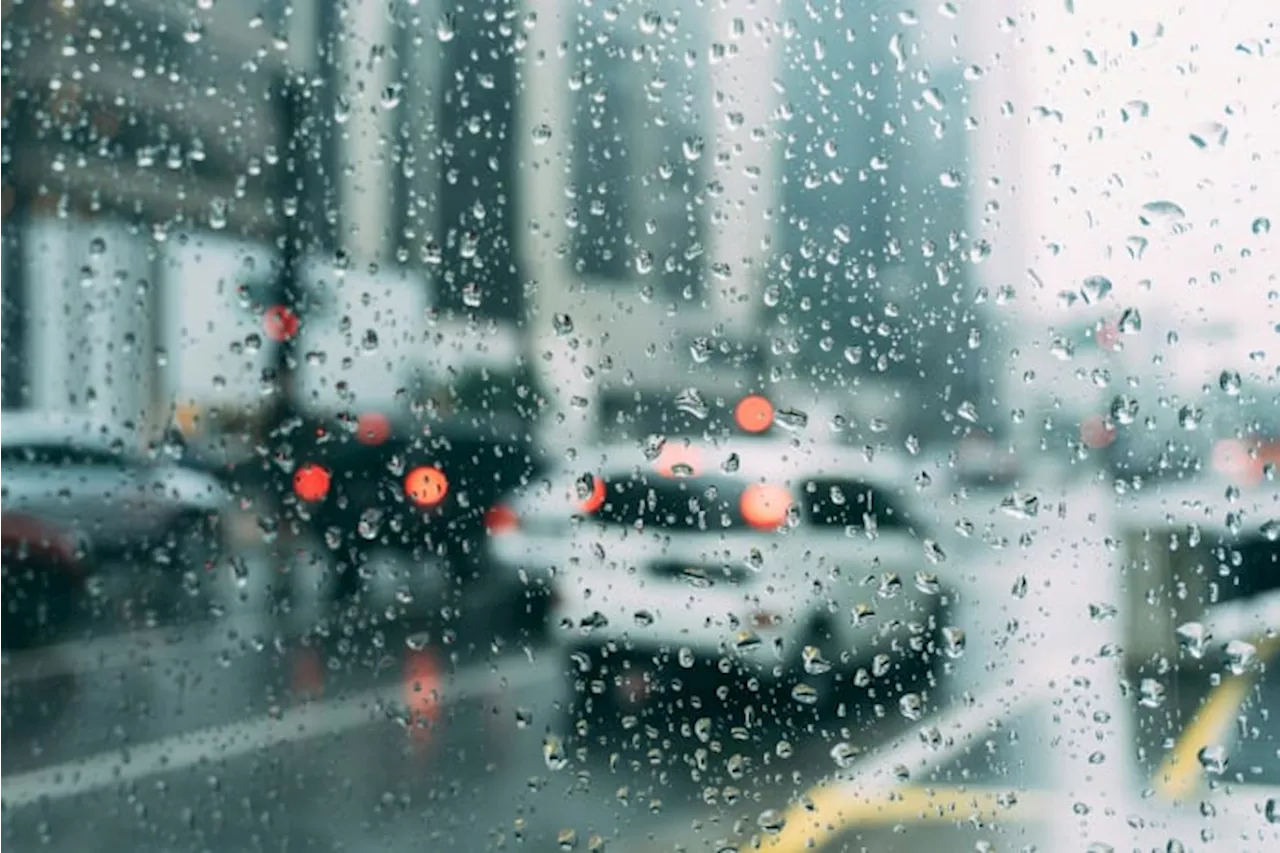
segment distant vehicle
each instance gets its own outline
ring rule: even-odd
[[[4,414],[0,435],[3,481],[0,485],[4,511],[31,513],[66,527],[90,542],[95,558],[156,559],[189,569],[216,557],[223,535],[221,522],[230,498],[218,480],[205,471],[165,458],[150,459],[137,449],[137,437],[128,429],[80,415],[65,413],[12,412]]]
[[[530,606],[550,607],[556,638],[563,643],[577,710],[607,717],[671,707],[695,683],[725,682],[740,687],[752,678],[779,685],[793,680],[799,701],[830,705],[846,685],[918,675],[932,667],[946,600],[945,584],[932,571],[932,544],[910,499],[908,471],[889,458],[874,458],[837,446],[802,447],[777,441],[703,443],[673,439],[658,447],[617,446],[581,456],[581,468],[532,488],[511,505],[504,534],[490,539],[494,558],[527,584]]]
[[[364,413],[347,417],[301,419],[290,436],[293,465],[292,494],[285,497],[300,521],[337,556],[338,567],[334,598],[349,599],[361,590],[360,570],[374,552],[389,550],[409,558],[409,573],[442,572],[458,586],[489,578],[483,545],[489,512],[503,495],[526,482],[541,466],[528,425],[519,418],[497,416],[464,419],[447,415],[432,407],[417,407],[409,411]]]
[[[78,607],[82,605],[85,580],[89,570],[88,548],[84,538],[63,525],[32,514],[5,511],[0,520],[0,553],[3,569],[3,645],[6,650],[19,650],[52,642],[69,626]]]
[[[1229,390],[1215,387],[1162,394],[1159,398],[1117,395],[1105,416],[1103,445],[1110,468],[1114,476],[1154,481],[1194,483],[1206,477],[1237,479],[1240,485],[1249,485],[1262,480],[1266,470],[1280,460],[1280,397],[1274,389],[1239,384],[1239,378],[1225,373],[1221,383]]]

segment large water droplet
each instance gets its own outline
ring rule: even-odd
[[[543,756],[547,767],[554,771],[563,770],[568,764],[568,758],[563,744],[559,737],[553,734],[549,734],[544,737],[543,748]]]
[[[1095,275],[1085,278],[1079,291],[1087,304],[1095,304],[1106,298],[1113,291],[1113,284],[1109,278],[1099,275]]]
[[[1206,772],[1219,776],[1225,772],[1228,762],[1227,751],[1222,745],[1206,745],[1198,752],[1197,757],[1199,762]]]
[[[830,751],[830,756],[837,766],[841,769],[847,769],[853,766],[859,753],[859,749],[851,744],[842,741],[835,744]]]
[[[796,702],[807,705],[816,705],[820,698],[819,692],[815,687],[803,682],[795,685],[790,693],[792,697]]]
[[[1180,647],[1192,657],[1198,659],[1203,657],[1210,636],[1203,624],[1193,621],[1180,625],[1176,630],[1176,634]]]

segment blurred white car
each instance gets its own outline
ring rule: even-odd
[[[138,450],[136,433],[81,415],[31,411],[6,411],[0,414],[0,510],[37,515],[64,525],[87,541],[95,557],[146,556],[162,551],[167,561],[187,565],[193,557],[208,558],[221,543],[221,520],[231,501],[221,482],[206,471],[168,460],[150,460]]]
[[[933,564],[945,558],[922,527],[908,470],[897,461],[838,446],[809,447],[779,439],[706,444],[672,438],[661,446],[624,445],[596,450],[578,462],[579,470],[537,484],[512,501],[503,534],[491,536],[492,560],[516,574],[531,592],[551,602],[555,635],[565,651],[574,688],[587,693],[598,710],[639,710],[701,682],[754,678],[763,683],[791,682],[796,701],[817,706],[839,695],[841,683],[863,686],[927,669],[933,661],[946,596]],[[958,652],[963,634],[948,627],[943,642]]]

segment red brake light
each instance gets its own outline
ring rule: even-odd
[[[331,480],[331,474],[325,467],[311,462],[298,468],[294,474],[293,485],[295,493],[299,499],[308,502],[317,502],[323,500],[329,491]]]
[[[606,495],[605,483],[600,477],[588,474],[584,479],[590,478],[592,488],[585,498],[580,500],[579,507],[582,512],[589,514],[595,513],[603,505]]]
[[[291,309],[283,305],[274,305],[267,309],[263,317],[264,330],[271,341],[280,342],[288,341],[297,334],[300,323],[298,317]]]
[[[517,529],[519,525],[519,518],[515,511],[509,506],[499,504],[492,507],[485,513],[484,520],[486,530],[491,534],[499,534],[511,532]]]
[[[382,444],[390,437],[391,429],[389,419],[384,415],[376,412],[362,414],[357,420],[356,435],[357,441],[365,445],[374,446]]]
[[[407,497],[414,503],[423,508],[436,506],[448,495],[449,483],[444,473],[438,468],[429,465],[414,468],[406,476],[404,482],[404,490]]]
[[[740,511],[743,517],[752,527],[762,530],[775,530],[784,524],[793,501],[789,490],[779,485],[757,483],[747,487],[740,500]]]
[[[1092,449],[1101,449],[1107,447],[1116,439],[1116,427],[1101,416],[1095,415],[1085,420],[1080,427],[1080,433],[1081,439],[1086,446]]]
[[[749,433],[758,433],[763,432],[772,426],[774,418],[774,407],[768,399],[760,395],[753,394],[742,399],[735,408],[735,419],[740,428]]]

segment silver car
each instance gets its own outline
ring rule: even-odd
[[[797,701],[817,705],[839,696],[841,685],[863,685],[931,667],[946,596],[933,564],[943,558],[921,527],[924,513],[915,511],[909,474],[902,465],[843,447],[803,447],[788,441],[765,440],[714,445],[672,440],[657,453],[629,444],[579,458],[582,469],[534,486],[510,504],[514,520],[489,541],[494,561],[552,602],[553,634],[563,649],[574,690],[611,713],[657,705],[699,682],[724,679],[733,687],[789,683]],[[962,643],[960,632],[947,628],[947,643]]]
[[[224,486],[211,474],[165,459],[150,459],[137,448],[137,434],[115,425],[77,414],[14,412],[5,414],[0,424],[0,490],[4,512],[28,513],[52,520],[79,537],[97,560],[119,560],[159,565],[174,579],[184,572],[210,566],[221,547],[223,515],[230,502]]]

